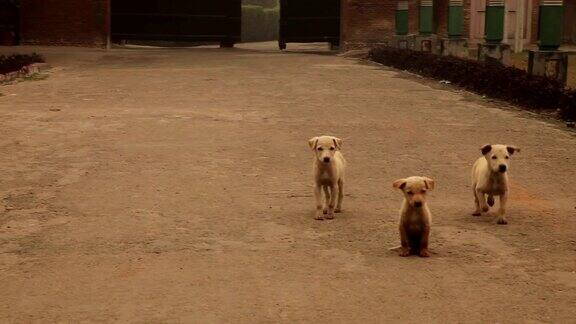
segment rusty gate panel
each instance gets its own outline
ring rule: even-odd
[[[240,41],[241,29],[241,0],[112,0],[112,19],[111,34],[113,40],[150,40],[220,42],[224,46],[230,46]]]
[[[281,7],[280,30],[279,45],[281,49],[286,49],[286,43],[293,42],[329,42],[334,46],[338,46],[340,41],[340,0],[280,0]]]

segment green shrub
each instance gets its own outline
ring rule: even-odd
[[[0,74],[4,74],[17,71],[26,66],[35,63],[43,63],[44,61],[43,57],[38,54],[34,53],[30,55],[12,54],[14,55],[0,55]]]
[[[370,50],[370,58],[376,62],[399,69],[405,70],[439,80],[448,80],[453,84],[473,92],[506,101],[535,110],[559,110],[561,117],[571,120],[576,119],[576,90],[567,89],[557,81],[546,77],[530,75],[526,71],[492,62],[480,62],[448,56],[440,56],[428,53],[389,47],[378,47]]]

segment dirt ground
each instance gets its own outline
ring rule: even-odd
[[[295,47],[281,54],[270,43],[230,49],[115,49],[110,51],[66,48],[19,49],[42,51],[53,66],[47,78],[0,87],[0,204],[0,322],[303,322],[438,322],[569,323],[576,319],[576,186],[575,177],[576,137],[562,126],[449,88],[383,68],[332,55],[319,47]],[[523,149],[512,161],[512,191],[508,209],[509,226],[495,225],[495,215],[474,217],[469,171],[484,143],[514,144]],[[432,258],[401,258],[388,249],[398,245],[397,217],[402,195],[391,187],[394,179],[412,175],[427,175],[437,180],[437,189],[430,196],[430,207],[434,217],[431,238]],[[308,137],[331,133],[344,139],[343,151],[349,163],[344,212],[332,221],[315,221]]]

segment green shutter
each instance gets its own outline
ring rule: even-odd
[[[486,10],[485,31],[485,37],[487,43],[500,43],[503,39],[504,31],[505,5],[503,0],[489,0],[487,4]]]
[[[456,38],[463,36],[464,19],[463,0],[450,0],[449,4],[448,13],[448,36]]]
[[[421,0],[419,8],[419,33],[422,35],[429,35],[433,33],[433,0]]]
[[[541,50],[557,50],[561,43],[562,32],[563,4],[563,0],[551,0],[547,1],[545,0],[540,4],[539,25],[539,46]]]

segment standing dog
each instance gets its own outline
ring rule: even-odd
[[[515,153],[520,151],[518,147],[503,145],[486,145],[481,148],[483,156],[478,159],[473,166],[472,173],[472,185],[475,201],[475,207],[474,216],[480,216],[482,212],[488,212],[490,207],[494,205],[494,196],[500,196],[500,206],[497,223],[500,224],[508,224],[505,215],[506,206],[508,195],[508,177],[507,172],[509,169],[509,158]],[[487,201],[485,195],[488,195]]]
[[[401,246],[399,249],[399,256],[408,256],[415,253],[421,257],[429,257],[428,247],[431,222],[431,214],[426,203],[426,197],[427,191],[435,189],[435,181],[426,177],[410,177],[394,181],[393,187],[402,190],[405,197],[400,212],[400,220],[399,227],[401,242]]]
[[[314,184],[315,184],[314,190],[316,202],[316,220],[322,220],[325,213],[327,219],[334,219],[334,213],[340,213],[341,211],[343,197],[344,177],[346,162],[340,151],[342,146],[342,140],[338,138],[330,136],[313,137],[309,141],[309,145],[315,154],[313,165]],[[325,200],[326,207],[322,203],[322,190],[324,190],[326,202]],[[338,188],[338,200],[336,206],[336,194]]]

